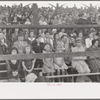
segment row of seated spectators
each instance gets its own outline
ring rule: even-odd
[[[55,9],[51,8],[53,7],[47,6],[49,7],[44,7],[38,8],[38,12],[39,24],[42,25],[57,25],[62,24],[66,25],[81,24],[99,24],[100,22],[100,8],[96,8],[92,7],[86,8],[85,7],[83,8],[71,7],[73,8],[69,7],[65,7],[67,8],[61,7],[55,7]],[[33,21],[34,16],[32,12],[32,7],[28,6],[30,5],[24,6],[21,4],[20,5],[4,6],[0,6],[0,24],[7,24],[5,25],[14,24],[25,24],[27,25],[34,24],[34,19]]]
[[[88,50],[91,51],[95,50],[99,50],[100,42],[99,32],[98,30],[93,28],[82,30],[74,29],[69,30],[69,31],[65,29],[40,29],[36,31],[37,30],[29,29],[19,29],[15,28],[17,29],[0,29],[0,54],[9,54],[13,55],[20,54],[25,54],[44,53],[53,53],[51,52],[59,53],[66,52],[64,53],[71,52],[84,52]],[[100,59],[99,57],[95,57],[91,56],[89,57],[68,57],[62,58],[64,57],[54,58],[33,59],[21,60],[12,60],[6,61],[7,64],[9,81],[33,81],[39,76],[44,75],[42,76],[57,75],[63,75],[79,73],[79,74],[88,73],[93,73],[100,72]],[[93,81],[99,82],[100,80],[99,76],[92,76],[91,79]],[[83,34],[85,33],[88,35],[87,36]],[[37,67],[40,70],[36,70]],[[60,81],[63,81],[61,78]]]

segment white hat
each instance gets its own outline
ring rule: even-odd
[[[56,32],[58,30],[56,29],[52,29],[52,32]]]
[[[34,82],[37,77],[34,73],[32,73],[28,74],[25,78],[27,83],[28,82]]]

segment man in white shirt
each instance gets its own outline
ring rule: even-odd
[[[86,41],[85,42],[86,48],[88,48],[92,46],[92,41],[94,38],[93,37],[93,33],[90,33],[88,38],[84,40]]]

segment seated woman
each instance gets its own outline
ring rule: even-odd
[[[28,81],[27,78],[28,77],[32,76],[34,74],[36,76],[34,72],[34,66],[36,59],[25,59],[27,60],[23,60],[22,63],[24,73],[25,79],[25,81]],[[34,51],[33,53],[30,45],[27,45],[25,48],[25,54],[30,54],[34,53]],[[31,78],[30,80],[32,81]],[[29,75],[30,73],[31,75]],[[32,73],[33,74],[31,74],[31,73]],[[33,80],[33,77],[32,78]]]
[[[55,73],[54,66],[53,58],[44,58],[43,61],[43,67],[42,72],[48,75],[49,77],[49,75],[53,75],[54,71]],[[43,53],[51,53],[52,52],[52,48],[50,44],[48,42],[44,47]]]
[[[67,73],[66,72],[68,68],[68,67],[65,63],[64,58],[60,57],[58,58],[54,58],[54,66],[57,71],[57,74],[60,75],[60,70],[61,70],[63,75]],[[57,45],[56,48],[56,53],[62,53],[63,51],[60,45]]]
[[[79,73],[81,74],[86,73],[90,73],[90,70],[86,62],[85,63],[86,57],[84,56],[80,56],[76,57],[72,57],[72,67],[76,69],[78,72]],[[72,48],[72,52],[85,52],[85,48],[82,44],[82,43],[81,39],[77,39],[76,42],[76,47],[74,47]]]
[[[91,57],[88,57],[87,62],[89,65],[89,69],[90,67],[91,73],[93,73],[100,72],[100,58],[92,56],[90,56]],[[92,46],[88,49],[86,50],[90,51],[99,50],[100,48],[98,46],[98,40],[97,39],[92,41]],[[90,77],[94,80],[92,81],[100,81],[99,77],[96,76],[92,77],[94,76]]]
[[[11,60],[7,61],[8,68],[7,66],[8,69],[9,81],[10,82],[20,82],[20,71],[21,61],[19,60]],[[18,53],[18,49],[14,47],[13,47],[10,52],[11,55],[17,55]]]

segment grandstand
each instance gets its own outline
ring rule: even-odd
[[[94,8],[96,7],[91,6],[88,8],[81,9],[68,8],[65,9],[61,7],[61,9],[58,5],[57,7],[54,11],[52,8],[38,8],[37,4],[35,2],[31,7],[31,9],[29,6],[23,7],[21,5],[17,6],[9,7],[1,7],[1,12],[0,16],[1,20],[0,27],[0,50],[1,55],[0,58],[0,76],[1,82],[34,82],[36,78],[45,76],[51,82],[100,82],[100,69],[99,65],[100,61],[100,56],[99,45],[100,39],[99,37],[100,33],[99,26],[100,28],[99,21],[99,8]],[[73,17],[74,13],[76,13],[77,12],[77,13],[74,19]],[[28,10],[25,13],[24,9]],[[84,14],[79,12],[84,11]],[[4,13],[5,12],[9,15],[5,15]],[[75,42],[71,41],[72,38]],[[91,11],[92,10],[90,8],[95,9]],[[83,35],[78,35],[81,33]],[[78,79],[81,77],[81,80]],[[60,10],[56,10],[59,8]],[[64,12],[62,15],[62,11]],[[46,15],[50,14],[50,16]]]

